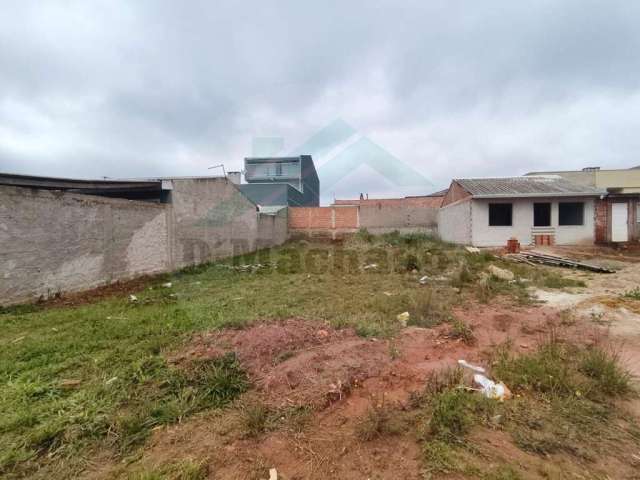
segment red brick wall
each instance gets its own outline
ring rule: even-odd
[[[608,230],[609,232],[608,223],[609,201],[605,199],[601,200],[599,199],[595,201],[595,243],[604,243],[608,242]]]
[[[288,217],[289,229],[298,230],[312,229],[317,230],[350,229],[354,229],[358,228],[358,206],[342,206],[340,207],[290,207]]]
[[[335,228],[339,229],[358,228],[358,207],[340,207],[334,209],[335,219]]]
[[[443,198],[441,206],[449,205],[450,204],[471,196],[470,193],[463,189],[457,182],[453,181],[450,186],[444,198]]]
[[[389,206],[408,207],[413,206],[436,207],[440,207],[443,197],[441,196],[434,197],[428,196],[418,196],[414,197],[397,198],[377,199],[365,199],[361,200],[357,199],[349,200],[343,200],[337,199],[334,201],[334,205],[350,205],[373,206]]]

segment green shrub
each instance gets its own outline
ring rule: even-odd
[[[404,430],[405,424],[400,416],[400,412],[386,402],[384,396],[380,399],[374,398],[372,399],[365,415],[358,419],[356,426],[356,434],[358,438],[364,441],[369,441],[384,436],[398,434]]]
[[[428,407],[430,414],[428,425],[428,433],[430,438],[450,442],[458,442],[468,434],[472,426],[477,423],[487,421],[497,407],[497,402],[478,394],[457,388],[448,388],[432,397]]]
[[[374,235],[369,232],[366,228],[360,228],[353,237],[357,240],[366,243],[372,243],[375,237]]]
[[[414,300],[414,304],[410,310],[411,315],[409,323],[411,325],[428,328],[438,325],[450,319],[451,315],[448,295],[432,288],[422,288],[418,293]]]
[[[456,457],[455,452],[451,445],[449,443],[439,440],[432,440],[425,443],[423,447],[423,453],[425,464],[425,469],[427,473],[449,473],[458,469],[459,463]]]
[[[414,270],[420,270],[420,264],[418,258],[415,254],[411,253],[406,253],[399,259],[398,271],[403,271],[410,272]]]
[[[451,279],[451,286],[458,288],[462,288],[467,285],[474,281],[474,275],[466,262],[467,261],[462,261],[458,269],[454,273]]]
[[[476,340],[475,335],[471,326],[458,318],[454,318],[451,326],[451,330],[450,334],[452,338],[462,340],[465,344],[470,345],[475,344]]]
[[[635,287],[634,289],[628,290],[622,295],[625,298],[627,298],[635,300],[640,300],[640,287]]]
[[[266,431],[270,413],[269,409],[264,405],[260,403],[247,405],[243,410],[241,419],[242,429],[246,437],[257,437]]]
[[[614,396],[623,395],[631,391],[631,379],[630,374],[621,367],[618,355],[607,351],[600,347],[593,347],[588,349],[584,353],[579,366],[580,371],[595,382],[595,390],[609,396]]]
[[[563,396],[572,395],[583,386],[576,377],[568,358],[570,354],[566,345],[556,340],[550,340],[545,343],[535,352],[531,354],[513,357],[506,351],[499,352],[497,361],[494,367],[494,373],[512,389],[522,389]]]

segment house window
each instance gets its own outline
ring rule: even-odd
[[[543,227],[551,225],[551,203],[534,203],[534,227]]]
[[[276,163],[275,168],[275,175],[278,176],[282,176],[283,174],[283,172],[282,163]]]
[[[495,204],[489,204],[489,226],[512,226],[512,204],[508,203],[499,203]]]
[[[580,202],[559,202],[559,225],[563,226],[580,225],[584,225],[584,203]]]

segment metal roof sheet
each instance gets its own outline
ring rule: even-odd
[[[474,197],[480,198],[513,197],[559,196],[596,196],[605,194],[607,192],[592,186],[576,184],[556,175],[510,177],[494,178],[453,179]]]

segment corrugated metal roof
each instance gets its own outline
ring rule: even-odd
[[[0,173],[0,185],[19,187],[66,191],[74,193],[140,200],[160,200],[162,191],[162,182],[158,180],[132,180],[110,179],[80,179],[26,175],[5,173]]]
[[[458,184],[473,196],[481,198],[514,197],[557,196],[595,196],[607,193],[604,191],[592,186],[576,184],[556,175],[507,177],[499,178],[454,179]]]

